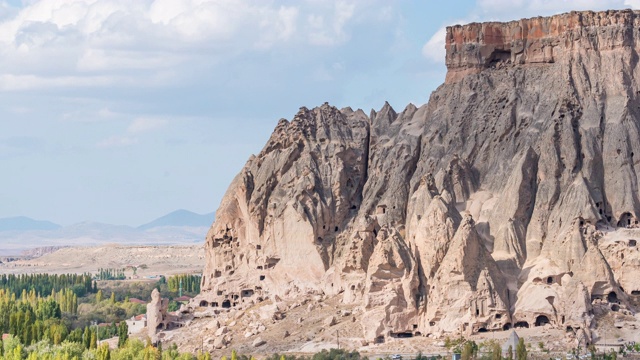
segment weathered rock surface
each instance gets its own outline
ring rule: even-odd
[[[281,120],[263,150],[249,161],[233,181],[221,203],[206,242],[207,261],[197,305],[241,309],[269,298],[276,308],[282,299],[317,296],[316,304],[306,306],[313,312],[324,296],[341,296],[343,303],[360,305],[363,334],[368,340],[410,334],[466,333],[523,326],[548,326],[586,330],[592,327],[596,310],[626,311],[628,300],[640,294],[637,216],[640,212],[638,180],[640,168],[640,85],[634,80],[640,76],[640,12],[627,11],[581,12],[502,23],[488,23],[449,27],[447,33],[447,80],[420,109],[410,104],[399,114],[388,104],[367,116],[362,110],[337,109],[326,104],[313,109],[301,108],[291,121]]]
[[[167,312],[169,303],[168,299],[162,299],[158,290],[154,289],[151,295],[151,302],[147,304],[147,328],[149,337],[153,342],[157,341],[157,331],[161,329],[166,329],[169,321]]]

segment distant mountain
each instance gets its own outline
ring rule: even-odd
[[[203,242],[207,232],[214,219],[214,213],[202,215],[185,210],[178,210],[138,227],[108,224],[96,222],[82,222],[62,227],[47,221],[38,221],[24,217],[0,219],[0,255],[17,255],[26,250],[37,248],[48,248],[66,246],[92,246],[112,243],[134,245],[157,245],[190,244]]]
[[[57,224],[47,221],[36,220],[22,216],[17,217],[0,218],[0,231],[20,231],[43,230],[55,230],[61,228],[61,226]]]
[[[169,226],[176,227],[209,227],[213,222],[216,213],[210,213],[201,215],[184,209],[180,209],[156,219],[146,224],[141,225],[136,229],[142,230],[146,230],[158,227],[165,227]]]

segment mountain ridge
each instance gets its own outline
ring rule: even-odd
[[[302,107],[291,120],[281,119],[261,153],[251,157],[225,193],[205,242],[207,258],[198,305],[244,310],[266,299],[312,299],[319,296],[338,297],[362,313],[362,338],[372,342],[405,335],[437,337],[541,326],[570,330],[569,341],[591,343],[599,338],[596,315],[610,312],[631,315],[635,312],[631,300],[640,293],[639,256],[634,238],[639,236],[640,194],[639,188],[640,118],[640,86],[631,79],[640,77],[640,11],[577,12],[505,23],[472,24],[447,28],[447,79],[422,107],[410,105],[398,113],[388,103],[368,116],[362,110],[338,109],[327,104],[311,109]]]

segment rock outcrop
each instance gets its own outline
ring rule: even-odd
[[[631,297],[640,296],[640,256],[637,250],[640,164],[640,86],[635,80],[640,74],[640,11],[579,12],[503,23],[472,24],[447,28],[447,81],[432,94],[428,103],[418,108],[411,104],[398,114],[388,103],[368,116],[362,111],[323,105],[313,109],[301,108],[291,121],[281,120],[262,152],[250,159],[233,181],[221,203],[206,240],[207,261],[202,280],[202,293],[194,303],[217,308],[247,308],[260,301],[318,295],[340,296],[343,302],[361,307],[363,335],[370,341],[389,336],[458,334],[518,327],[549,326],[584,331],[594,324],[594,307],[608,306],[614,311],[625,310]]]
[[[169,321],[167,312],[168,308],[169,300],[161,298],[159,291],[154,289],[151,295],[151,301],[147,305],[147,326],[148,336],[154,344],[158,340],[157,335],[158,330],[167,329]]]

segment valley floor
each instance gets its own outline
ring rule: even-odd
[[[201,273],[204,266],[205,256],[203,245],[134,246],[116,245],[106,245],[91,247],[74,247],[62,248],[56,251],[34,259],[24,259],[0,263],[0,274],[21,274],[48,273],[52,274],[96,272],[100,269],[117,269],[128,268],[125,273],[128,278],[141,279],[154,279],[160,275],[166,275],[193,273]]]

